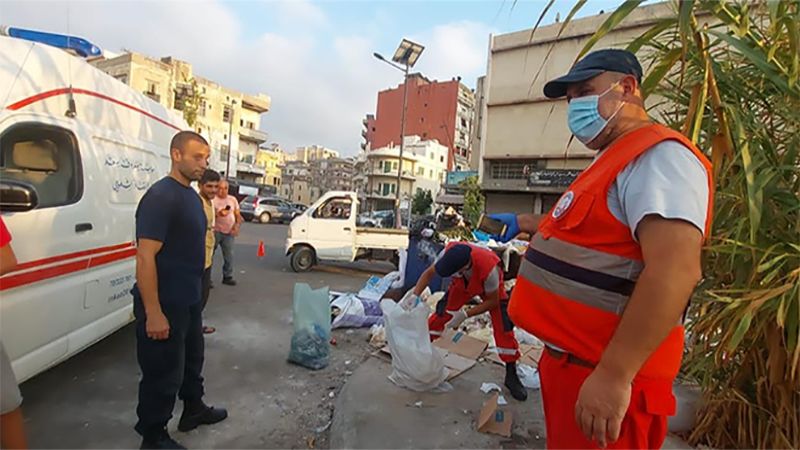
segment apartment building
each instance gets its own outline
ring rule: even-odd
[[[229,171],[231,176],[250,181],[257,181],[265,176],[264,170],[255,164],[259,146],[267,141],[268,135],[259,129],[260,115],[270,111],[271,98],[264,94],[251,95],[228,88],[195,74],[190,63],[170,57],[157,59],[135,52],[129,52],[112,58],[90,61],[93,65],[168,108],[183,111],[186,99],[195,95],[195,88],[201,100],[196,112],[195,123],[191,124],[198,132],[208,139],[212,152],[210,167],[224,174]]]
[[[487,74],[483,83],[478,117],[480,129],[472,141],[480,144],[479,176],[486,198],[486,207],[489,212],[547,212],[578,174],[589,165],[595,154],[576,140],[571,140],[566,118],[566,99],[548,99],[542,94],[543,85],[549,80],[567,72],[581,49],[592,35],[608,17],[607,13],[572,21],[559,36],[563,24],[558,23],[538,28],[535,33],[529,30],[490,36]],[[596,44],[595,48],[623,47],[640,35],[669,12],[670,5],[660,3],[638,8],[611,32]]]

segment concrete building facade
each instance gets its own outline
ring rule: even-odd
[[[321,193],[332,191],[351,191],[353,187],[354,163],[353,159],[333,158],[327,158],[314,160],[309,163],[312,175],[312,185],[318,188]]]
[[[558,23],[538,28],[531,39],[532,31],[527,30],[506,34],[490,36],[488,69],[483,88],[483,97],[478,115],[480,130],[475,140],[480,144],[479,176],[487,199],[486,206],[488,212],[548,212],[579,172],[589,165],[595,154],[576,140],[571,140],[566,118],[567,103],[565,99],[552,100],[544,97],[542,90],[546,82],[567,72],[585,43],[607,18],[608,13],[572,21],[559,37],[559,32],[563,24]],[[594,48],[624,47],[667,13],[669,6],[662,3],[639,8],[597,44]]]
[[[458,79],[443,82],[430,80],[420,74],[410,74],[409,79],[405,129],[405,136],[418,136],[423,140],[435,140],[448,148],[447,166],[448,170],[465,169],[469,166],[470,150],[470,137],[472,130],[474,105],[475,101],[473,92]],[[399,145],[400,138],[404,85],[378,92],[376,115],[369,114],[363,121],[364,128],[362,132],[363,141],[362,150],[368,150]]]
[[[256,164],[264,169],[264,177],[259,183],[277,187],[281,186],[282,176],[281,168],[287,162],[287,154],[282,150],[278,144],[274,143],[266,147],[259,148],[256,157]]]
[[[311,171],[308,164],[302,161],[287,161],[282,168],[282,183],[278,191],[280,196],[292,202],[309,205],[319,197],[318,194],[315,198],[311,185]]]
[[[340,152],[318,145],[310,145],[312,146],[298,147],[295,152],[295,160],[307,163],[316,160],[332,158],[340,158]]]
[[[354,187],[367,210],[386,210],[395,208],[396,193],[398,189],[397,180],[398,169],[400,165],[399,146],[392,146],[361,152],[355,166]],[[433,198],[437,196],[447,174],[447,158],[450,150],[435,140],[422,140],[417,136],[407,136],[402,161],[402,175],[399,189],[401,200],[410,200],[418,191],[425,190],[430,191]]]
[[[198,108],[194,129],[209,140],[212,152],[210,168],[224,173],[230,165],[230,175],[249,181],[256,181],[264,178],[264,171],[255,163],[259,146],[268,140],[268,134],[258,129],[261,114],[270,111],[271,98],[265,94],[250,95],[228,88],[194,74],[191,64],[169,57],[156,59],[132,51],[109,59],[101,59],[90,61],[93,65],[170,109],[182,110],[185,96],[193,95],[194,81],[202,99]]]

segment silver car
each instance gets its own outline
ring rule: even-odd
[[[289,223],[299,214],[292,205],[282,199],[276,197],[248,196],[240,203],[240,211],[244,219],[248,221],[253,220],[262,223],[269,223],[273,222],[282,223]]]

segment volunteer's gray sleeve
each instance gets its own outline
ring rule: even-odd
[[[677,141],[665,141],[658,144],[631,163],[619,174],[608,195],[608,206],[613,215],[628,226],[635,240],[637,226],[646,215],[656,214],[667,219],[680,219],[692,224],[705,234],[705,225],[707,214],[709,191],[705,167],[691,151]]]
[[[500,282],[499,281],[499,272],[500,268],[496,266],[495,270],[492,270],[487,278],[484,282],[484,292],[488,293],[493,292],[499,289]]]

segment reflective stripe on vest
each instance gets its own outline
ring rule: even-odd
[[[642,262],[586,248],[554,238],[546,239],[536,234],[519,269],[519,275],[551,292],[596,308],[619,315],[623,312],[643,267]]]

